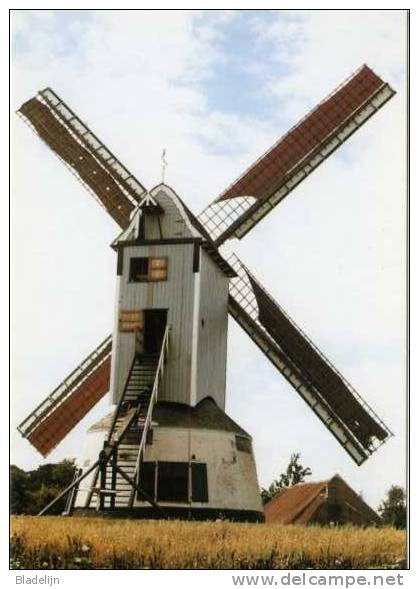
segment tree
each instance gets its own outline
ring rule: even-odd
[[[29,476],[26,472],[14,465],[11,465],[10,472],[11,489],[10,492],[10,510],[12,514],[22,513],[29,502]]]
[[[76,467],[73,460],[68,459],[55,464],[47,464],[39,466],[36,470],[26,472],[12,464],[10,471],[11,485],[11,513],[37,514],[44,507],[72,482]],[[66,498],[62,498],[51,510],[50,514],[61,514],[65,507]]]
[[[398,529],[405,529],[407,516],[406,513],[406,495],[405,490],[401,487],[393,484],[387,492],[384,499],[378,508],[378,511],[382,519],[384,524],[392,526]]]
[[[261,493],[262,501],[264,505],[273,497],[282,491],[283,489],[303,482],[307,476],[311,476],[312,473],[309,467],[304,467],[299,463],[300,455],[299,453],[293,453],[291,456],[290,461],[285,472],[280,474],[279,479],[273,481],[268,489],[262,488]]]

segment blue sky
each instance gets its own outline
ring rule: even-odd
[[[56,38],[55,48],[58,54],[62,55],[77,52],[78,32],[80,27],[89,25],[93,12],[89,10],[57,10],[49,12],[53,15],[56,31],[60,33]],[[22,53],[29,51],[31,47],[31,37],[27,35],[27,30],[16,30],[13,35],[13,43],[12,48],[15,54]],[[39,20],[42,21],[42,16],[38,10],[39,16]],[[16,18],[19,19],[19,15],[15,12]],[[28,11],[20,11],[25,13],[28,14]],[[33,17],[36,14],[32,13]]]
[[[270,21],[274,15],[274,11],[267,11],[242,11],[237,13],[231,19],[219,26],[219,39],[217,43],[218,58],[215,62],[211,74],[204,81],[204,90],[210,108],[217,110],[236,113],[242,116],[255,116],[262,117],[277,107],[274,100],[263,91],[263,84],[270,71],[274,68],[277,76],[281,76],[281,71],[286,71],[285,63],[279,63],[273,56],[272,40],[261,38],[257,33],[257,29]],[[207,19],[209,15],[204,15],[203,20]]]
[[[245,119],[259,118],[260,124],[277,121],[285,125],[290,123],[289,118],[284,116],[277,99],[268,89],[269,78],[274,78],[278,82],[289,73],[291,67],[288,63],[289,53],[299,53],[304,45],[304,33],[298,29],[303,15],[286,11],[264,10],[220,11],[198,11],[191,22],[191,35],[198,39],[211,27],[212,49],[210,64],[203,67],[201,73],[194,82],[201,92],[208,110],[232,115]],[[95,25],[97,11],[87,10],[48,10],[48,18],[43,19],[42,14],[29,14],[27,28],[43,26],[51,42],[51,49],[59,58],[83,61],[83,45],[81,41],[84,32]],[[26,29],[15,31],[13,39],[13,53],[18,56],[28,54],[32,51],[31,38]],[[294,26],[292,42],[288,39],[288,34],[284,37],[260,35],[260,31],[267,27],[274,20]],[[184,77],[176,76],[171,82],[180,86],[190,83],[189,72],[185,71]],[[206,142],[207,149],[215,149],[211,142]],[[275,50],[278,43],[283,48],[282,53]],[[166,76],[172,76],[169,69]],[[223,149],[217,144],[217,150]]]
[[[300,451],[317,479],[339,472],[375,506],[391,483],[404,483],[404,383],[405,103],[406,35],[403,11],[32,11],[20,10],[13,13],[13,109],[50,84],[149,188],[159,182],[161,149],[168,149],[167,180],[196,214],[295,122],[365,61],[397,89],[397,96],[358,133],[241,242],[229,243],[285,308],[386,421],[397,436],[359,470],[349,460],[295,394],[232,322],[230,327],[227,412],[254,436],[260,482],[266,486],[286,463],[291,452]],[[109,246],[118,228],[16,116],[13,121],[13,343],[13,423],[17,424],[112,328],[115,260]],[[103,403],[49,458],[55,460],[76,454],[84,429],[108,407]],[[35,452],[13,432],[13,461],[28,469],[40,461]]]

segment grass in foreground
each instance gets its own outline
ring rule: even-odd
[[[331,528],[221,522],[198,522],[79,518],[14,516],[11,523],[12,537],[12,555],[11,568],[32,569],[136,569],[141,568],[164,569],[285,569],[313,568],[318,569],[405,568],[405,533],[391,528],[373,528],[361,529],[354,527]]]

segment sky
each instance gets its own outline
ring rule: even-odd
[[[14,428],[113,328],[116,259],[109,245],[118,233],[118,227],[51,152],[14,113],[23,102],[50,85],[149,189],[160,182],[161,151],[167,149],[166,181],[197,214],[266,149],[359,66],[366,63],[398,92],[394,98],[241,241],[229,241],[225,251],[235,251],[275,298],[362,395],[396,435],[363,465],[358,468],[294,391],[235,323],[230,321],[226,412],[253,436],[259,481],[265,487],[285,468],[292,452],[300,452],[302,463],[313,470],[312,480],[322,480],[338,473],[375,508],[391,484],[405,484],[406,322],[406,13],[396,10],[285,11],[281,10],[141,11],[15,10],[12,19],[12,462],[25,469],[34,468],[43,460]],[[86,429],[110,407],[104,399],[47,459],[47,463],[77,455]]]

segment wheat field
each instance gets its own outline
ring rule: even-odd
[[[160,521],[46,516],[42,517],[14,516],[11,521],[11,568],[54,569],[137,569],[141,568],[164,569],[274,569],[309,568],[316,569],[405,568],[405,532],[389,528],[370,528],[362,529],[350,526],[334,528],[235,523],[224,521],[210,522]]]

